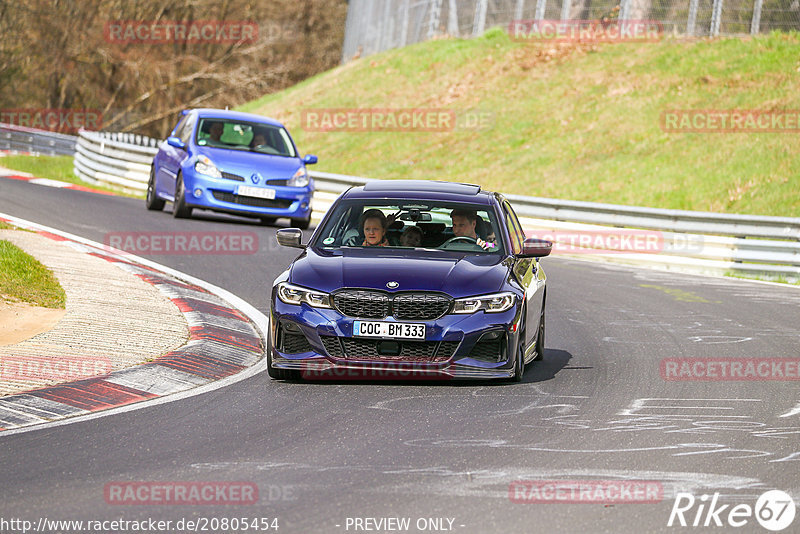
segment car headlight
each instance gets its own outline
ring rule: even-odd
[[[488,313],[494,313],[503,312],[509,309],[514,305],[516,297],[513,293],[507,292],[465,298],[455,299],[453,313],[462,314],[469,314],[482,310]]]
[[[331,308],[330,295],[326,293],[312,290],[282,282],[277,286],[277,294],[281,301],[287,304],[293,304],[298,305],[304,302],[313,307],[322,308]]]
[[[309,183],[309,177],[307,171],[304,167],[300,167],[294,174],[291,179],[287,180],[287,186],[296,187],[306,187]]]
[[[195,164],[195,171],[201,174],[214,178],[222,178],[221,172],[219,170],[208,157],[204,156],[200,156],[197,160]]]

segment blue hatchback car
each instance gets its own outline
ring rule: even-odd
[[[291,228],[277,231],[278,243],[304,250],[273,283],[267,346],[268,372],[273,379],[374,378],[464,378],[521,380],[526,364],[544,356],[546,277],[538,259],[551,253],[552,242],[526,238],[514,211],[503,195],[481,190],[480,186],[443,181],[372,181],[344,192],[335,202],[306,245],[301,243],[302,232]]]
[[[161,143],[152,164],[146,199],[147,210],[162,210],[166,201],[173,202],[173,215],[177,218],[190,217],[193,209],[198,208],[258,218],[267,225],[281,217],[290,218],[292,226],[304,229],[308,228],[312,212],[311,203],[314,187],[305,165],[317,163],[317,157],[311,154],[301,158],[294,142],[285,127],[275,120],[252,114],[218,109],[185,110],[168,138]]]

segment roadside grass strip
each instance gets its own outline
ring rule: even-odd
[[[6,299],[14,301],[21,301],[48,308],[64,309],[66,302],[66,294],[51,271],[37,260],[8,241],[0,239],[0,294]]]

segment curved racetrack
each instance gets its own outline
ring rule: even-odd
[[[347,518],[411,517],[413,533],[417,517],[451,517],[456,532],[665,532],[675,492],[719,493],[724,504],[753,503],[764,490],[775,488],[789,492],[800,503],[800,392],[795,381],[692,382],[663,380],[658,369],[662,359],[672,357],[800,357],[800,289],[734,280],[699,277],[551,258],[543,260],[548,277],[547,351],[544,360],[529,367],[522,384],[440,383],[283,383],[270,381],[264,373],[207,394],[98,419],[0,437],[0,517],[31,519],[171,519],[207,517],[279,518],[280,532],[347,532]],[[298,252],[275,245],[275,227],[261,227],[247,220],[209,214],[190,220],[173,220],[169,213],[146,212],[142,201],[45,187],[11,180],[0,180],[0,211],[102,242],[107,232],[190,231],[253,231],[259,235],[260,251],[254,255],[146,256],[153,260],[221,286],[266,312],[271,283]],[[118,506],[105,503],[103,487],[113,481],[185,481],[189,480],[252,481],[260,486],[260,501],[253,506]],[[519,479],[638,479],[662,482],[664,499],[658,504],[519,504],[509,501],[509,484]],[[742,531],[763,531],[753,520]]]

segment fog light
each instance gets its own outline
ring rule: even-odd
[[[198,188],[194,190],[194,197],[199,199],[200,198],[202,197],[202,189]]]
[[[301,331],[300,327],[297,325],[291,322],[286,321],[288,322],[282,322],[281,324],[284,330],[288,332],[296,333],[300,333]]]

